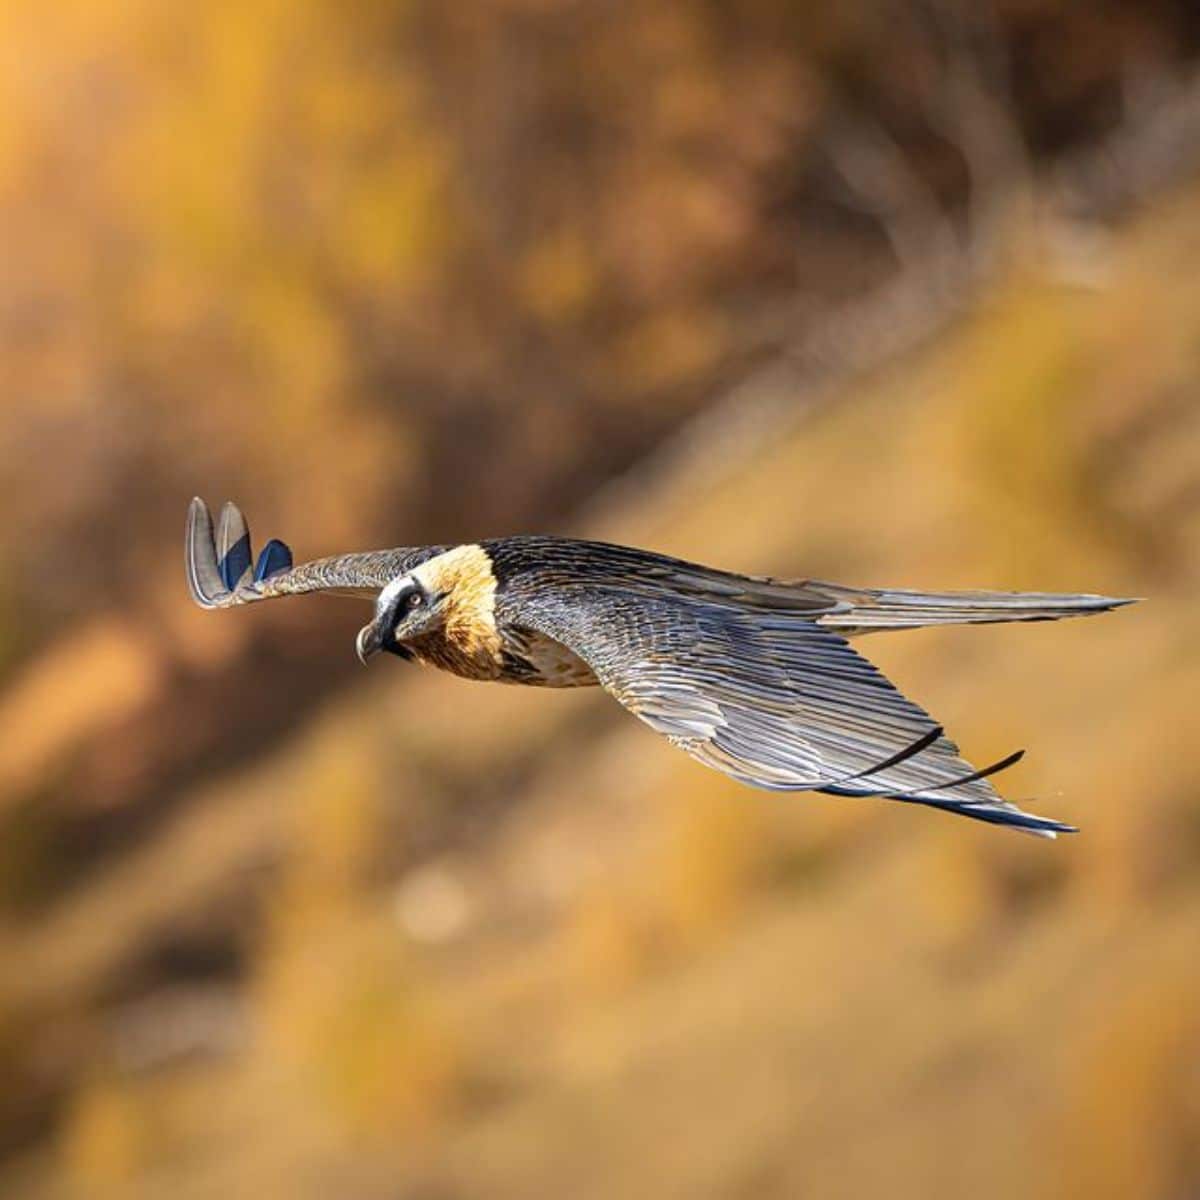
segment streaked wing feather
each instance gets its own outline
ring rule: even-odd
[[[263,547],[254,568],[253,577],[256,582],[261,582],[283,571],[290,570],[294,564],[290,547],[281,541],[273,538]]]
[[[800,613],[755,610],[689,595],[631,593],[618,587],[566,590],[524,617],[589,662],[603,686],[636,715],[701,762],[747,784],[772,790],[828,790],[838,794],[898,798],[1048,834],[1071,827],[1024,813],[1002,800],[985,777],[1016,760],[1015,756],[978,772],[961,758],[957,747],[924,710],[904,696],[872,665],[855,652],[843,638]]]

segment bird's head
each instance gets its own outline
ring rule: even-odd
[[[377,599],[374,619],[359,631],[356,641],[356,649],[359,659],[365,664],[368,658],[381,650],[406,658],[411,657],[404,643],[436,630],[444,620],[443,606],[447,593],[434,588],[412,573],[393,580],[382,589]]]

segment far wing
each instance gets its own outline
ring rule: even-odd
[[[985,777],[1017,761],[1019,753],[979,772],[961,759],[957,747],[925,711],[904,696],[840,636],[796,613],[754,611],[669,593],[651,595],[614,588],[561,588],[521,618],[568,647],[589,664],[603,686],[633,713],[699,761],[742,782],[771,790],[824,790],[839,794],[903,799],[1051,836],[1072,827],[1025,813],[1000,798]]]
[[[241,510],[231,503],[224,505],[215,536],[211,515],[205,503],[198,497],[191,501],[187,522],[185,558],[189,588],[194,601],[204,608],[222,608],[280,596],[317,591],[372,599],[390,580],[408,571],[443,548],[401,548],[328,557],[294,566],[290,547],[275,538],[269,541],[254,562],[248,528]]]

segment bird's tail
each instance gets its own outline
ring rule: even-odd
[[[838,609],[818,617],[819,623],[848,636],[877,631],[899,630],[941,625],[1022,621],[1045,621],[1099,613],[1129,604],[1135,600],[1094,595],[980,591],[926,592],[895,589],[859,589],[813,581],[810,586],[840,601]]]

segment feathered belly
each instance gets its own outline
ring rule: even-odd
[[[564,688],[595,686],[598,681],[588,664],[559,642],[535,631],[522,629],[505,630],[498,652],[459,637],[448,636],[445,631],[408,641],[405,646],[419,663],[440,669],[466,679],[545,687]]]

